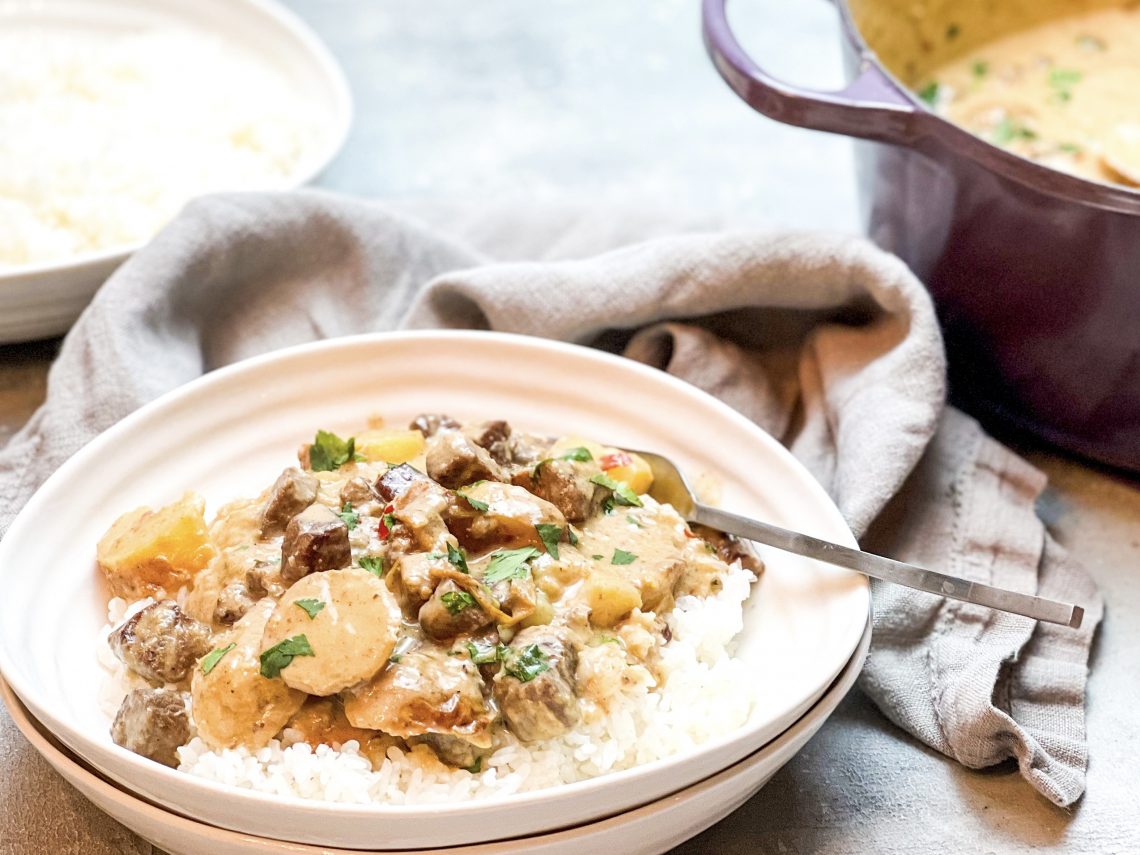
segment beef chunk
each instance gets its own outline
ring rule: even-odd
[[[465,428],[463,433],[477,445],[485,449],[498,464],[507,466],[511,461],[511,453],[509,440],[511,435],[510,425],[504,420],[486,421],[474,427]]]
[[[758,576],[764,571],[764,564],[758,556],[748,545],[732,535],[703,525],[692,524],[690,529],[713,548],[719,558],[729,564],[739,560],[743,568],[748,570]]]
[[[597,510],[605,493],[604,488],[600,488],[589,479],[601,472],[596,464],[566,460],[545,460],[535,468],[529,489],[536,495],[554,504],[570,522],[582,522]]]
[[[175,602],[167,600],[149,605],[133,615],[109,636],[109,645],[117,657],[133,671],[154,684],[175,683],[184,679],[198,660],[211,650],[211,631],[208,626],[187,616]]]
[[[259,561],[247,571],[245,582],[247,591],[255,600],[266,596],[278,598],[285,592],[287,586],[281,575],[281,566],[279,561],[274,563]]]
[[[399,556],[385,578],[389,588],[395,595],[405,613],[412,617],[416,616],[433,593],[438,579],[433,570],[443,570],[450,566],[446,557],[436,553],[417,552]]]
[[[135,689],[124,699],[112,724],[111,734],[115,743],[135,753],[172,768],[178,765],[176,749],[190,740],[190,729],[187,693],[163,689]]]
[[[452,580],[446,580],[437,586],[434,592],[418,611],[418,619],[424,633],[429,637],[436,640],[446,640],[462,634],[473,633],[489,625],[492,620],[471,596]]]
[[[441,430],[455,430],[461,427],[459,422],[444,414],[419,414],[409,425],[409,430],[419,430],[426,438],[433,436]]]
[[[408,739],[409,744],[426,744],[432,748],[441,762],[457,767],[471,770],[479,760],[482,755],[489,753],[487,749],[481,748],[462,738],[447,734],[430,733]]]
[[[261,527],[264,534],[278,533],[284,528],[291,518],[311,505],[317,499],[319,482],[315,476],[293,467],[284,470],[274,483],[261,515]]]
[[[487,450],[476,444],[462,433],[447,430],[428,440],[426,460],[428,475],[443,486],[455,489],[479,480],[506,481],[504,473]]]
[[[255,602],[249,591],[246,583],[242,581],[234,581],[225,586],[219,594],[216,606],[213,615],[213,619],[216,623],[231,626],[244,615]]]
[[[577,653],[565,630],[548,626],[536,626],[522,630],[512,641],[502,668],[494,678],[493,692],[509,728],[520,740],[526,742],[554,738],[564,733],[577,723],[580,716],[576,685]]]
[[[338,569],[351,564],[351,552],[347,526],[335,513],[322,505],[314,504],[291,519],[286,529],[282,547],[281,577],[288,585],[310,573]]]
[[[549,451],[555,440],[526,433],[520,433],[516,431],[511,434],[509,441],[511,459],[514,464],[525,466],[532,466],[545,458],[549,457]]]
[[[410,486],[418,481],[429,481],[428,476],[411,466],[405,463],[390,468],[376,480],[375,490],[384,501],[391,502],[404,493]]]
[[[360,476],[349,479],[342,487],[338,497],[342,507],[346,504],[350,504],[356,508],[376,499],[376,495],[370,483]]]

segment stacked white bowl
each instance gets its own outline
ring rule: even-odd
[[[584,435],[612,445],[659,450],[688,472],[716,476],[723,507],[841,543],[855,543],[836,507],[802,466],[770,436],[720,402],[654,369],[584,348],[520,336],[464,332],[377,334],[292,348],[217,371],[158,400],[119,423],[79,452],[42,487],[0,543],[0,671],[12,690],[6,698],[16,722],[48,761],[100,807],[168,851],[230,853],[364,851],[523,852],[661,852],[725,816],[762,786],[819,728],[855,682],[870,639],[868,586],[862,577],[794,555],[760,549],[767,566],[746,604],[734,655],[756,679],[740,687],[753,706],[746,724],[681,754],[577,783],[450,805],[347,805],[274,796],[208,781],[155,764],[112,743],[108,720],[95,703],[101,677],[94,650],[108,598],[94,561],[94,543],[123,510],[170,501],[188,489],[199,490],[213,507],[236,496],[256,494],[313,429],[351,427],[379,410],[395,424],[423,411],[446,411],[462,418],[502,418],[536,433]]]

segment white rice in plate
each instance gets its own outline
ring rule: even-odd
[[[477,773],[442,765],[425,745],[408,752],[392,747],[376,771],[353,740],[336,748],[275,740],[262,750],[233,749],[211,750],[197,736],[179,750],[179,770],[212,781],[273,794],[344,803],[430,804],[502,796],[586,779],[668,757],[744,725],[755,701],[741,688],[754,685],[744,664],[733,658],[734,639],[743,628],[743,604],[756,577],[734,563],[721,591],[707,598],[680,597],[668,619],[672,638],[661,647],[660,686],[645,668],[632,669],[640,678],[627,679],[611,694],[609,708],[585,715],[581,723],[561,738],[523,745],[503,729],[494,750]],[[108,604],[108,622],[98,646],[100,663],[107,673],[99,703],[110,722],[123,698],[131,689],[146,686],[115,658],[106,643],[106,635],[145,600],[130,606],[118,597]]]

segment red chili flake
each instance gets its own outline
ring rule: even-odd
[[[381,518],[378,525],[378,535],[382,540],[386,540],[391,534],[390,522],[394,508],[391,503],[385,507]]]
[[[612,454],[608,454],[601,457],[600,464],[603,470],[607,470],[630,465],[632,462],[632,458],[627,452],[617,452]]]

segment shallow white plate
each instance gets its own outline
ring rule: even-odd
[[[555,833],[473,846],[429,850],[434,855],[517,855],[534,852],[540,855],[577,855],[610,852],[625,855],[652,855],[672,848],[724,818],[751,797],[815,734],[854,684],[863,663],[871,637],[870,619],[855,654],[832,686],[803,717],[767,746],[726,770],[691,787],[618,816]],[[360,850],[336,850],[268,839],[215,828],[158,808],[98,777],[63,749],[34,720],[1,680],[0,695],[18,728],[53,768],[102,810],[171,855],[333,855],[359,855]],[[385,851],[373,848],[370,855],[385,855]]]
[[[660,798],[727,768],[773,739],[808,710],[848,662],[865,628],[869,597],[864,577],[784,553],[764,553],[768,568],[747,604],[737,654],[755,674],[756,709],[748,724],[691,752],[615,774],[542,791],[450,806],[355,806],[286,799],[213,784],[152,763],[113,744],[95,701],[103,674],[95,663],[94,642],[104,618],[107,593],[94,563],[94,544],[118,514],[142,504],[162,504],[193,487],[205,495],[212,510],[231,497],[254,494],[273,479],[318,427],[349,434],[376,411],[400,425],[420,411],[446,411],[461,419],[503,417],[517,426],[553,434],[574,432],[619,445],[662,450],[692,474],[714,473],[720,481],[722,506],[854,546],[842,517],[816,482],[776,441],[722,403],[652,368],[585,348],[526,337],[474,332],[420,332],[339,339],[270,354],[213,373],[143,408],[91,442],[50,478],[20,514],[0,547],[0,672],[36,717],[88,763],[145,797],[216,825],[263,836],[359,849],[382,840],[393,849],[451,845],[527,835],[586,822]]]
[[[287,80],[299,103],[305,103],[313,114],[316,135],[313,145],[285,184],[289,189],[307,184],[321,173],[343,146],[352,120],[351,96],[342,70],[314,32],[295,15],[272,0],[3,0],[0,4],[0,26],[9,27],[25,21],[58,28],[98,28],[121,32],[144,26],[170,25],[198,30],[242,48]],[[64,333],[80,314],[100,285],[139,246],[129,246],[80,255],[66,260],[20,267],[0,274],[0,343],[24,341]]]

